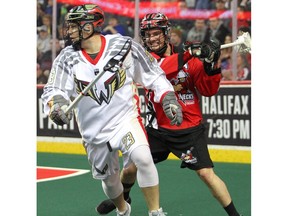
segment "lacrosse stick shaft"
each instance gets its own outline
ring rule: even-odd
[[[244,44],[244,42],[242,41],[237,41],[230,43],[221,45],[220,49],[223,49],[231,47],[242,44]]]
[[[105,72],[105,70],[101,70],[103,71],[99,72],[97,76],[87,85],[85,89],[78,94],[78,95],[73,101],[67,108],[65,112],[65,114],[69,113],[78,103],[82,98],[83,97],[89,92],[92,87],[92,86],[96,84],[96,83],[101,77]]]

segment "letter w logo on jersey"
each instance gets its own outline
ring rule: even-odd
[[[84,96],[89,96],[93,99],[94,99],[100,106],[104,100],[108,105],[110,101],[116,90],[117,90],[123,86],[125,82],[126,78],[126,73],[125,69],[121,68],[115,72],[110,71],[107,73],[111,72],[113,73],[111,77],[106,80],[103,85],[104,86],[101,91],[97,93],[98,89],[97,88],[97,82],[96,85]],[[82,91],[84,90],[89,83],[84,81],[79,80],[75,78],[75,82],[77,83],[77,88],[76,90],[78,94]],[[99,73],[96,70],[95,74]]]

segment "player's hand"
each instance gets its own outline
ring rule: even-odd
[[[220,56],[221,52],[220,47],[221,49],[221,45],[219,40],[215,38],[213,38],[207,43],[193,42],[187,41],[183,44],[184,50],[185,51],[189,51],[189,53],[193,56],[205,59],[205,61],[209,63],[213,62],[217,62]]]
[[[179,126],[182,122],[183,120],[182,109],[179,103],[178,102],[174,92],[171,91],[166,94],[163,99],[162,102],[163,109],[166,115],[171,121],[171,125],[175,125],[175,124]]]
[[[55,95],[49,103],[51,108],[50,107],[50,111],[49,116],[52,121],[58,125],[60,125],[69,124],[69,123],[72,118],[72,111],[71,111],[67,114],[65,114],[65,110],[66,110],[69,104],[69,100],[68,102],[64,97],[60,95]]]
[[[202,44],[199,42],[195,42],[187,41],[183,43],[183,47],[184,51],[189,51],[190,55],[194,56],[199,57],[199,56],[201,53],[201,48]]]
[[[208,43],[204,43],[201,48],[201,53],[200,58],[204,58],[206,62],[210,63],[213,62],[217,62],[220,56],[221,52],[221,45],[219,40],[215,38],[211,39],[210,40]]]

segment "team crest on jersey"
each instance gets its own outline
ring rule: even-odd
[[[90,96],[93,100],[94,99],[100,106],[104,100],[107,104],[108,104],[113,96],[116,90],[117,90],[123,86],[125,82],[126,78],[126,73],[125,69],[121,68],[120,70],[115,73],[113,73],[111,77],[104,82],[105,89],[106,91],[105,92],[101,90],[101,92],[97,94],[97,89],[96,85],[89,90],[86,96]],[[77,86],[76,90],[78,94],[85,89],[89,82],[87,82],[79,80],[75,77],[74,78]]]
[[[171,79],[170,81],[174,88],[175,92],[177,92],[178,95],[180,100],[186,105],[193,104],[195,103],[194,96],[193,92],[190,90],[189,79],[188,81],[189,74],[185,72],[182,70],[180,70],[175,78]]]
[[[181,158],[182,161],[186,163],[192,164],[197,163],[197,157],[193,156],[192,152],[194,148],[195,147],[191,147],[190,149],[185,152],[187,153],[182,153]]]

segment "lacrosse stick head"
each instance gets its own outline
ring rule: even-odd
[[[238,36],[238,37],[236,41],[238,43],[235,47],[236,51],[240,53],[246,53],[251,52],[251,38],[249,33],[247,32],[243,33],[242,35]]]

